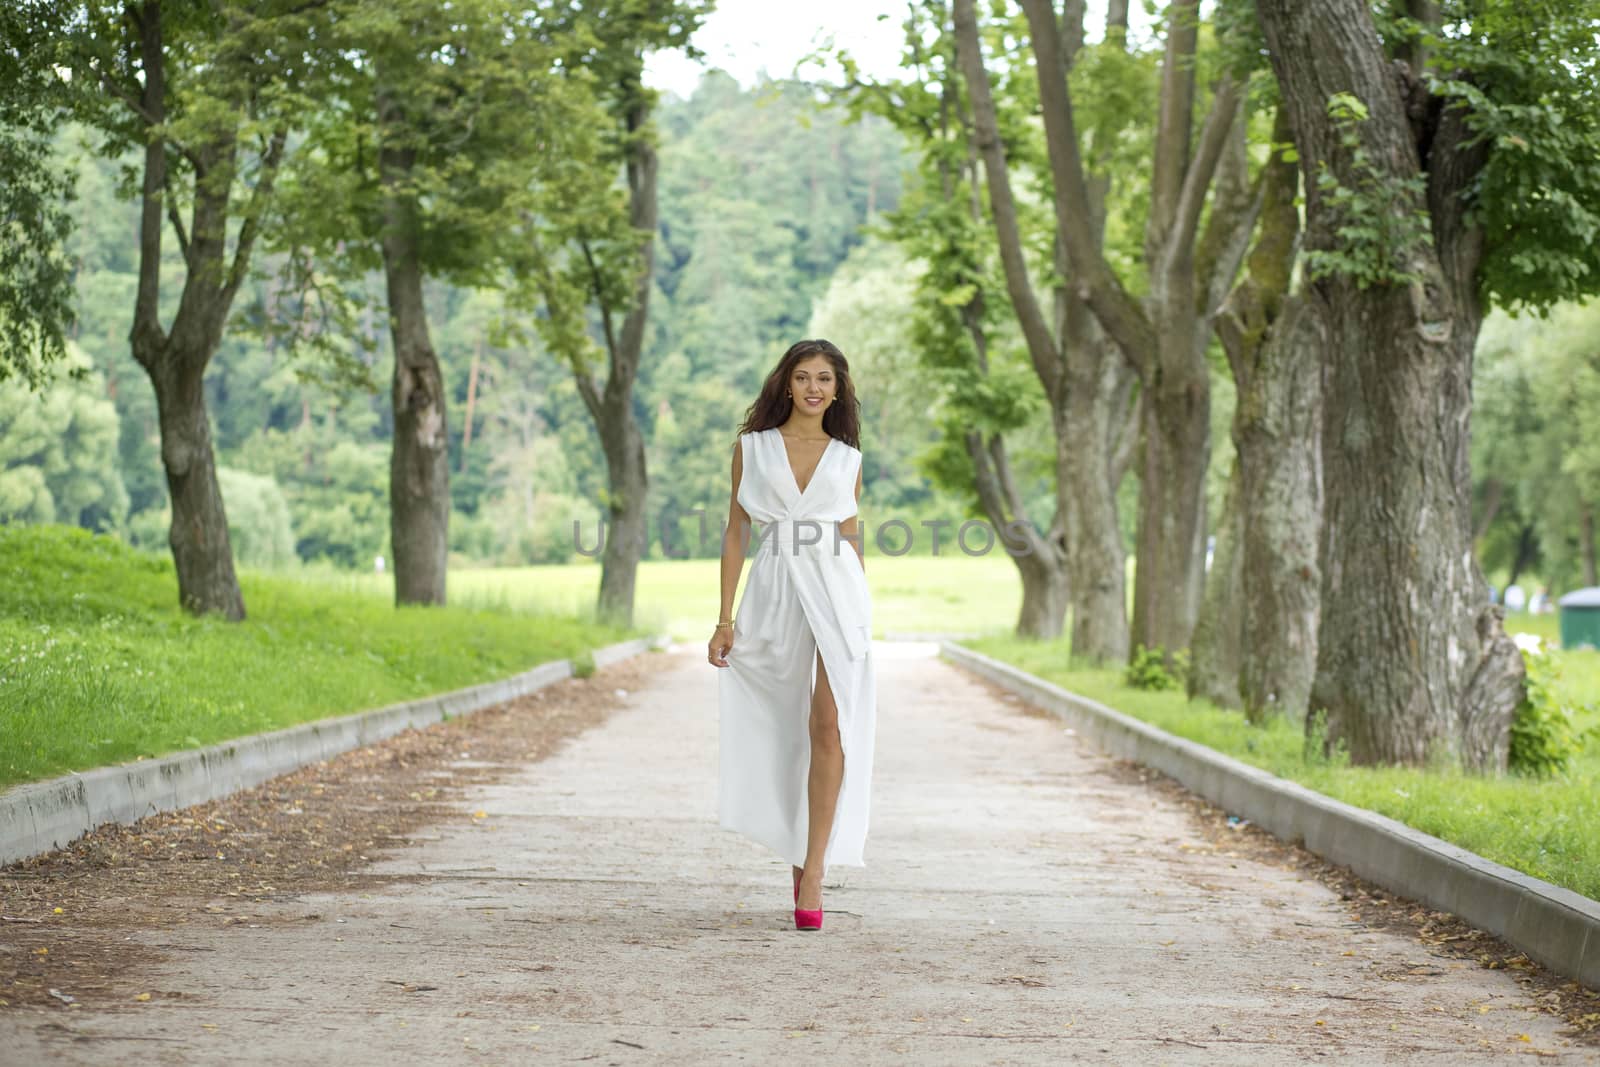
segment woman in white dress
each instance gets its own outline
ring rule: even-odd
[[[875,678],[870,646],[870,606],[857,510],[861,484],[858,407],[846,360],[837,347],[822,339],[793,344],[774,369],[748,411],[733,453],[729,516],[722,551],[720,620],[708,644],[708,659],[719,671],[719,821],[786,857],[792,866],[796,928],[819,929],[822,922],[822,883],[828,864],[863,866],[876,711]],[[754,543],[754,558],[736,618],[731,611],[746,551]]]

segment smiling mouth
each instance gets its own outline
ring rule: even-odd
[[[817,397],[812,398],[806,398],[806,403],[811,404],[816,404],[821,402],[823,398]]]

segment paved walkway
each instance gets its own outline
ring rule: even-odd
[[[72,1016],[71,1031],[44,1019],[0,1016],[0,1062],[284,1063],[789,1061],[916,1064],[1305,1062],[1489,1063],[1535,1051],[1559,1064],[1600,1061],[1564,1040],[1508,974],[1431,956],[1412,939],[1355,925],[1332,891],[1291,871],[1193,848],[1196,827],[1180,805],[1135,784],[1051,719],[1023,711],[919,645],[880,644],[878,758],[867,866],[830,872],[822,933],[793,931],[787,866],[715,824],[716,680],[700,649],[678,649],[654,688],[630,696],[628,708],[546,760],[470,798],[461,820],[436,826],[373,870],[425,874],[414,883],[263,907],[308,921],[159,932],[168,960],[144,979],[164,995],[134,1011]]]

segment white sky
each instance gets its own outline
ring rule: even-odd
[[[832,37],[858,60],[869,75],[885,76],[897,69],[903,38],[901,20],[906,9],[904,0],[720,0],[693,40],[706,55],[702,63],[691,62],[679,52],[653,54],[647,62],[646,82],[656,88],[689,97],[705,69],[721,68],[749,88],[763,71],[773,78],[791,77],[796,63]],[[817,78],[825,71],[810,64],[800,72],[802,77]],[[890,18],[878,21],[880,13]]]
[[[774,79],[793,76],[795,64],[831,39],[851,54],[869,77],[888,77],[897,69],[903,45],[903,22],[907,9],[905,0],[719,0],[693,41],[706,55],[698,64],[675,52],[653,54],[646,62],[646,82],[656,88],[686,97],[691,95],[703,71],[712,68],[724,69],[745,87],[754,85],[763,71]],[[1104,9],[1103,0],[1090,0],[1086,22],[1091,40],[1098,37]],[[808,79],[836,77],[837,69],[811,63],[798,73]],[[1131,5],[1134,31],[1148,30],[1150,20],[1137,0]]]

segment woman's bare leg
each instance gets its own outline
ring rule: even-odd
[[[811,910],[821,907],[821,894],[824,871],[824,856],[834,819],[838,796],[843,781],[844,755],[839,734],[837,708],[822,658],[819,651],[815,686],[813,690],[809,722],[811,753],[808,780],[808,835],[806,860],[799,886],[798,907]]]

